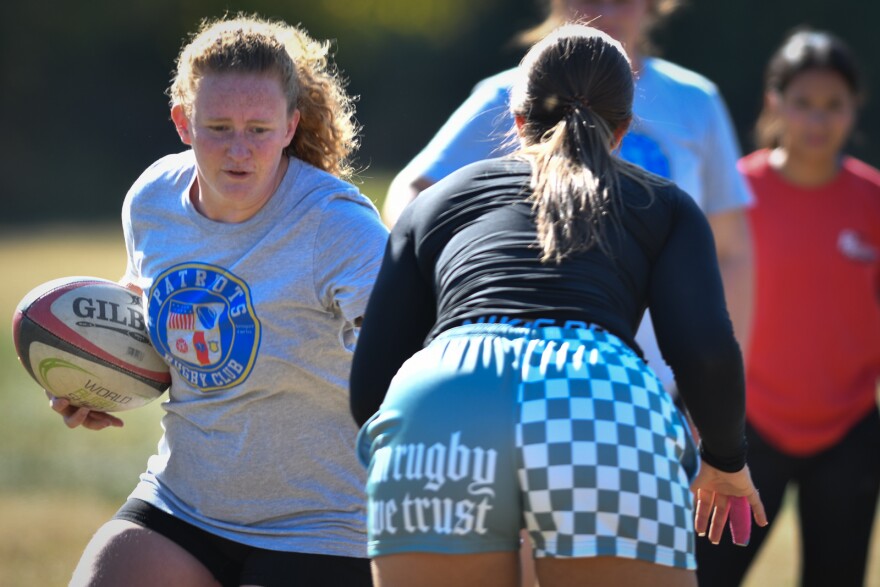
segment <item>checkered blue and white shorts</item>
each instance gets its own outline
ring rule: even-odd
[[[495,324],[459,326],[442,334],[400,368],[378,413],[362,428],[358,442],[362,461],[367,465],[369,556],[406,552],[471,553],[518,549],[519,529],[527,528],[537,557],[578,557],[617,556],[688,569],[696,568],[694,553],[693,504],[689,486],[698,466],[697,453],[686,422],[647,364],[618,338],[599,328],[521,328]]]

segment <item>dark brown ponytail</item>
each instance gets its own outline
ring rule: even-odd
[[[559,262],[571,253],[597,246],[605,250],[608,223],[619,222],[619,200],[617,194],[622,162],[612,153],[612,149],[631,121],[634,84],[630,61],[619,43],[599,30],[580,24],[569,24],[556,29],[530,50],[521,63],[522,77],[512,90],[511,110],[522,122],[520,133],[524,146],[521,153],[533,161],[531,200],[536,217],[542,260]]]

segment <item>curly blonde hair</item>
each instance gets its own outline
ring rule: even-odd
[[[252,15],[238,14],[232,17],[203,21],[182,48],[176,62],[176,69],[168,93],[172,105],[180,104],[189,117],[200,79],[210,73],[264,73],[277,75],[288,101],[288,114],[299,108],[301,115],[297,131],[285,152],[338,177],[349,178],[354,172],[350,159],[359,146],[359,126],[355,119],[354,99],[346,93],[344,81],[330,59],[330,42],[314,40],[301,28],[279,21],[268,20]]]

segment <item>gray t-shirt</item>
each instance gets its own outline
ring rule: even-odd
[[[196,175],[194,155],[189,151],[160,159],[141,176],[129,191],[123,209],[123,225],[128,253],[127,279],[143,289],[149,330],[153,344],[171,366],[173,379],[162,422],[164,435],[131,497],[142,499],[194,525],[221,536],[256,547],[287,551],[365,557],[364,472],[353,451],[356,428],[348,409],[348,374],[357,332],[352,322],[362,315],[384,252],[387,234],[372,203],[349,184],[294,158],[276,193],[255,216],[241,223],[217,223],[199,214],[187,195]]]

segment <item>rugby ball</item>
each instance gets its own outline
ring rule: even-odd
[[[170,386],[171,378],[168,366],[152,346],[148,337],[141,298],[138,294],[112,281],[90,277],[68,277],[51,281],[36,287],[21,300],[13,315],[13,339],[20,362],[38,384],[53,395],[66,398],[74,405],[106,412],[129,410],[140,407],[158,398]]]

